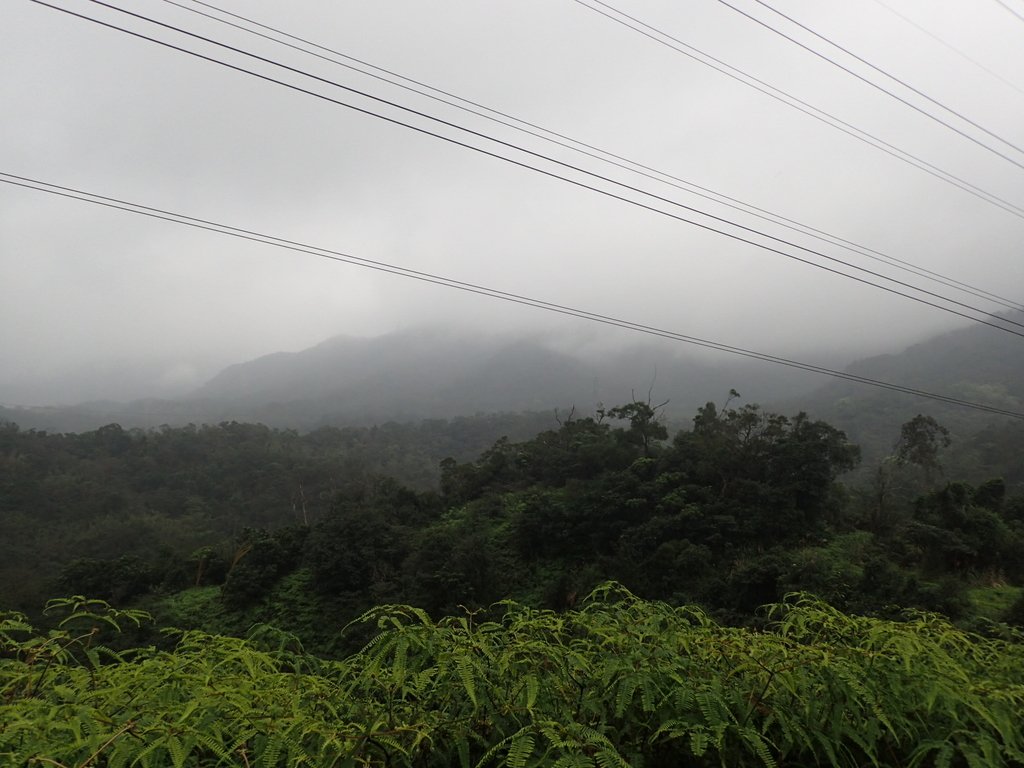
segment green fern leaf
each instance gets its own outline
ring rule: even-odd
[[[395,683],[400,685],[404,682],[406,673],[407,656],[409,645],[409,641],[407,637],[400,637],[395,645],[394,658],[392,669],[392,676]]]
[[[526,701],[525,706],[528,712],[532,713],[538,696],[540,686],[537,677],[532,674],[528,674],[525,679]]]
[[[594,768],[595,764],[593,760],[585,755],[577,754],[562,755],[553,765],[552,768]]]
[[[622,717],[622,716],[631,703],[639,681],[636,676],[630,675],[621,679],[616,696],[614,709],[616,717]]]
[[[278,764],[280,756],[284,746],[283,740],[278,733],[272,733],[264,740],[263,744],[255,749],[257,765],[267,768],[275,768]]]
[[[699,757],[703,756],[709,747],[707,733],[702,729],[691,731],[690,738],[690,749],[694,756]]]
[[[469,657],[465,655],[460,655],[456,657],[456,665],[459,677],[466,693],[475,707],[479,706],[477,695],[473,669]]]
[[[594,756],[594,758],[600,768],[632,768],[628,762],[614,749],[605,748],[597,751]]]
[[[171,765],[175,768],[183,768],[183,767],[188,756],[188,752],[185,748],[181,741],[177,736],[172,735],[167,738],[165,742],[167,750],[171,759]]]
[[[525,768],[528,759],[533,752],[534,748],[534,737],[532,733],[521,733],[513,738],[506,759],[506,765],[510,768]]]
[[[745,728],[742,732],[742,736],[744,740],[748,745],[752,746],[755,752],[765,765],[765,768],[777,768],[777,762],[769,750],[768,746],[761,736],[755,731]]]

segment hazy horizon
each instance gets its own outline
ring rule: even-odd
[[[806,116],[601,15],[603,11],[575,2],[334,4],[222,1],[218,7],[643,164],[661,180],[640,176],[215,21],[209,15],[245,25],[203,3],[144,1],[130,7],[142,14],[652,192],[660,201],[278,68],[82,0],[59,0],[58,5],[449,136],[834,268],[852,270],[795,248],[801,245],[993,313],[1002,306],[868,258],[874,250],[1018,302],[1024,295],[1024,28],[995,3],[908,0],[898,8],[927,34],[877,2],[837,6],[796,0],[785,12],[976,123],[982,131],[750,1],[736,7],[785,31],[1001,153],[1002,158],[817,58],[716,1],[633,0],[619,9],[1006,201],[1017,213],[1001,209]],[[24,176],[727,344],[832,366],[889,352],[968,324],[968,320],[671,218],[41,6],[25,2],[8,8],[0,29],[1,173]],[[645,339],[580,320],[5,184],[0,184],[0,404],[36,405],[181,396],[227,366],[276,352],[302,350],[339,334],[372,337],[423,327],[539,337],[558,349],[619,348]],[[672,187],[665,173],[872,249],[856,254]],[[679,207],[693,207],[794,243],[791,247]]]
[[[522,342],[532,342],[579,360],[593,362],[609,355],[619,355],[632,351],[643,353],[652,359],[668,363],[676,359],[692,359],[709,368],[763,369],[765,377],[771,377],[778,366],[755,363],[727,353],[706,350],[679,343],[614,329],[612,333],[582,328],[574,335],[551,337],[541,331],[513,330],[502,332],[475,332],[464,328],[409,326],[384,333],[369,335],[336,334],[327,337],[314,344],[291,349],[276,349],[242,359],[212,359],[198,364],[193,360],[175,361],[143,356],[105,361],[34,376],[7,376],[0,384],[0,406],[20,407],[71,406],[95,402],[125,403],[143,399],[179,399],[189,396],[228,369],[279,355],[297,355],[337,339],[349,338],[371,342],[421,334],[473,338],[481,342],[491,342],[495,347]],[[802,350],[804,356],[822,365],[839,369],[865,358],[895,353],[933,337],[926,336],[889,348],[852,350],[850,356],[840,349]],[[826,377],[806,372],[806,389],[811,390],[828,382]],[[641,380],[657,371],[637,374]]]

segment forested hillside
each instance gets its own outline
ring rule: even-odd
[[[1008,447],[1021,441],[1021,422],[969,409],[834,379],[811,394],[786,399],[786,407],[799,407],[843,429],[861,447],[868,462],[879,459],[891,450],[893,428],[920,413],[928,414],[947,427],[955,438],[952,454],[947,459],[959,476],[978,481],[998,474],[1014,485],[1024,483],[1024,463]],[[880,355],[858,361],[845,368],[850,373],[877,380],[895,382],[936,393],[1015,411],[1024,410],[1024,360],[1017,337],[977,325],[930,338],[897,354]],[[1013,323],[1024,323],[1024,312],[1004,312],[999,317]]]
[[[78,558],[141,558],[157,571],[180,569],[196,549],[231,541],[249,527],[275,528],[317,522],[334,506],[337,495],[352,487],[361,487],[384,475],[420,491],[437,487],[440,461],[448,456],[470,461],[502,435],[524,440],[555,423],[551,412],[493,415],[361,428],[324,428],[305,434],[253,424],[225,423],[214,426],[126,430],[115,424],[80,434],[49,433],[0,424],[0,602],[32,611],[57,589],[55,579],[65,565]]]
[[[584,416],[562,412],[553,427],[529,439],[500,438],[474,458],[445,457],[433,485],[427,457],[464,451],[495,428],[524,428],[524,419],[511,417],[299,433],[240,423],[145,432],[112,426],[78,436],[0,429],[0,485],[5,603],[32,613],[0,612],[0,759],[14,765],[283,768],[287,766],[624,766],[878,766],[937,765],[1012,768],[1024,765],[1019,713],[1024,704],[1024,496],[997,477],[976,485],[948,479],[949,432],[931,417],[917,415],[895,432],[891,453],[870,467],[869,483],[854,489],[841,481],[861,460],[859,448],[834,426],[801,413],[786,416],[728,402],[699,408],[689,427],[670,436],[657,407],[639,400]],[[43,595],[79,595],[52,600],[42,613]]]
[[[371,430],[321,430],[306,435],[243,424],[131,433],[114,426],[82,435],[50,435],[5,428],[0,448],[7,604],[30,610],[47,594],[76,594],[146,605],[170,623],[238,634],[258,620],[285,626],[321,652],[338,653],[336,629],[377,603],[403,602],[443,615],[510,597],[535,605],[565,610],[602,580],[615,579],[645,598],[698,604],[726,623],[751,623],[758,607],[797,589],[815,593],[841,609],[889,615],[905,606],[938,611],[958,620],[1011,618],[1024,569],[1024,495],[996,477],[978,485],[952,481],[943,471],[948,436],[941,424],[918,416],[893,435],[894,452],[870,468],[870,483],[851,489],[840,478],[859,463],[859,450],[839,429],[801,414],[787,417],[751,406],[719,408],[709,403],[671,439],[654,406],[640,400],[583,417],[563,413],[561,424],[526,441],[502,438],[473,460],[444,459],[437,487],[431,487],[426,457],[457,445],[465,447],[499,424],[473,421]]]

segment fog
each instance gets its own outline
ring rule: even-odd
[[[162,209],[722,343],[826,364],[889,351],[971,321],[602,194],[36,4],[7,3],[0,26],[0,171]],[[1024,219],[893,158],[569,0],[492,3],[283,3],[219,0],[217,6],[338,51],[1012,300],[1024,301]],[[6,184],[0,184],[0,403],[42,404],[186,394],[228,365],[277,351],[298,351],[337,335],[373,336],[422,326],[541,337],[554,348],[599,351],[635,343],[639,335],[574,318]],[[1024,154],[831,49],[830,54],[1007,156],[1000,158],[712,0],[684,3],[633,0],[615,7],[1020,207],[1024,204]],[[801,0],[786,4],[785,12],[1019,147],[1024,144],[1024,27],[995,2],[907,0],[891,6],[935,35],[930,37],[877,2],[836,5]],[[132,10],[467,127],[993,312],[1002,307],[807,237],[199,16],[187,9],[216,13],[202,3],[132,2]],[[764,239],[482,139],[81,0],[53,0],[54,5],[163,39],[687,218],[766,243]],[[735,5],[824,51],[827,46],[749,0]],[[779,249],[822,264],[819,257],[777,243]],[[938,37],[992,72],[956,55]]]

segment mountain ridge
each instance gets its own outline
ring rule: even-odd
[[[576,408],[580,413],[646,396],[671,403],[664,411],[673,421],[686,420],[706,401],[721,402],[731,389],[738,389],[747,399],[784,412],[806,411],[847,431],[853,441],[877,443],[918,412],[933,415],[962,433],[993,423],[983,415],[842,380],[819,383],[803,372],[741,360],[719,360],[689,356],[665,345],[641,344],[599,354],[561,350],[537,336],[493,336],[439,329],[419,329],[369,337],[337,335],[300,351],[272,353],[226,367],[188,395],[177,399],[149,398],[123,403],[101,401],[70,407],[0,408],[0,419],[53,431],[82,431],[113,422],[141,428],[237,420],[305,430],[327,425],[363,425],[498,412],[508,413]],[[845,367],[850,373],[1013,409],[1024,409],[1024,355],[1018,339],[978,325],[940,334],[901,351],[862,358]],[[1007,314],[1010,319],[1024,322],[1024,312]]]

